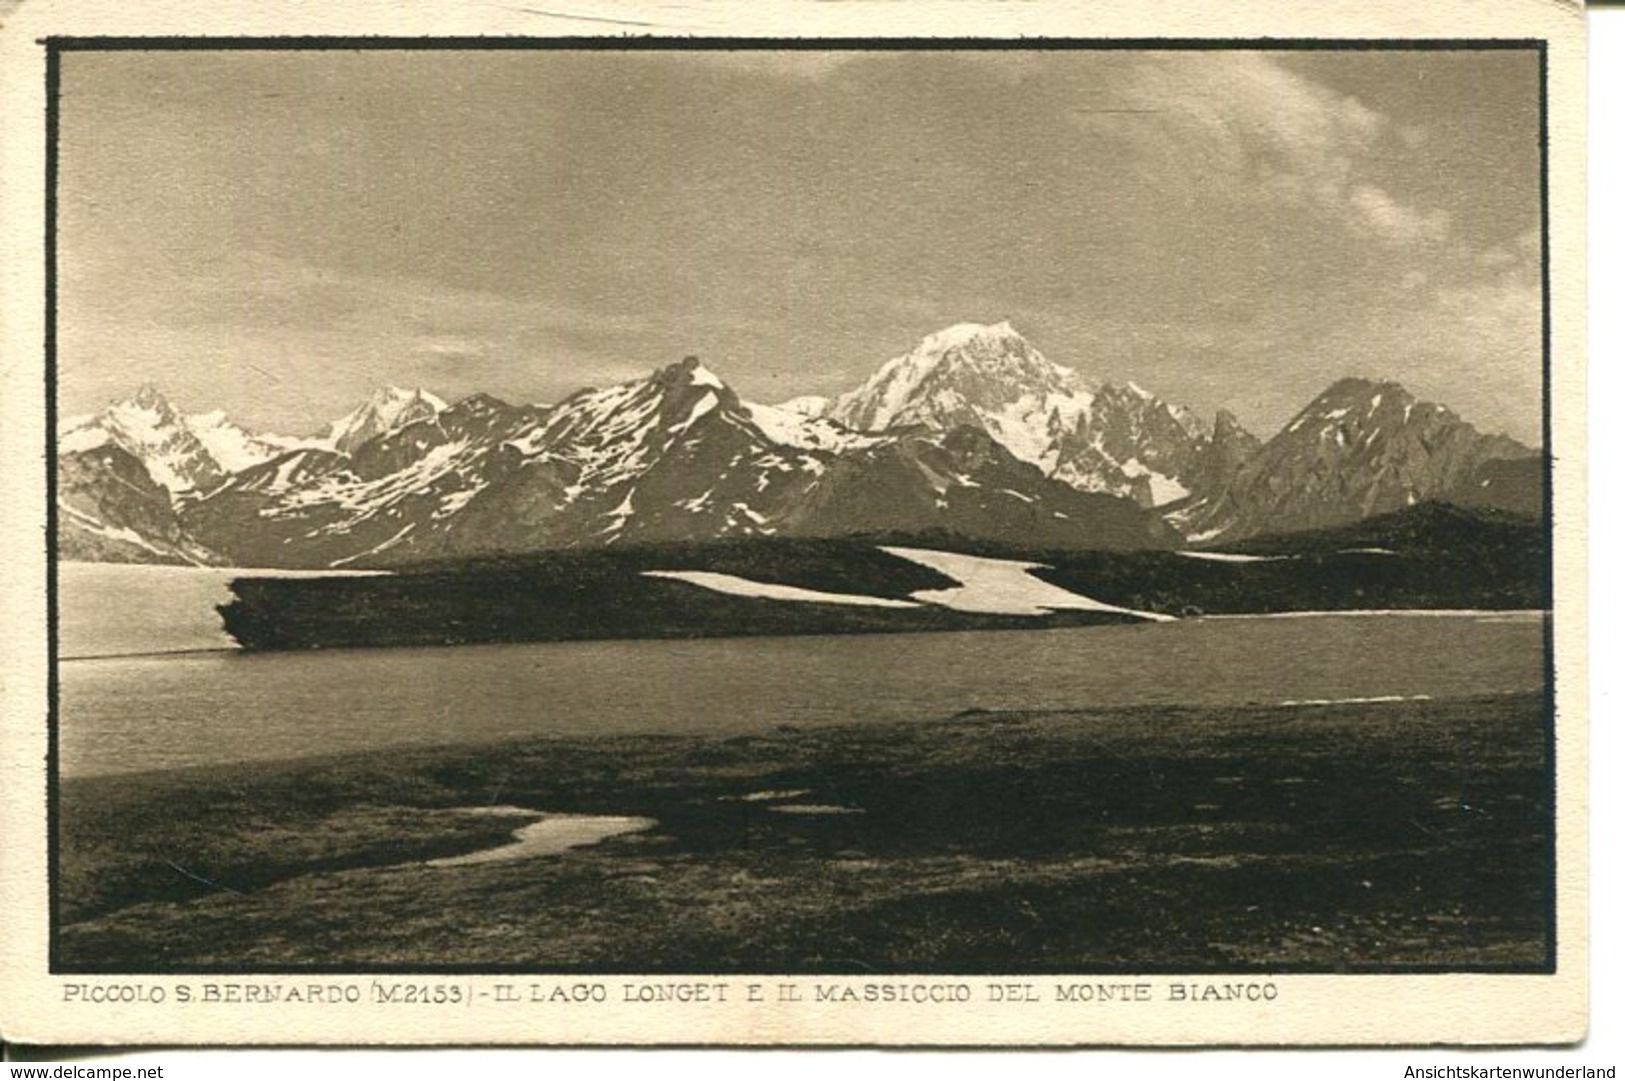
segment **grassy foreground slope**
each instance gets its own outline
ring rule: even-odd
[[[265,766],[66,780],[61,789],[58,963],[64,971],[287,970],[310,966],[458,967],[546,972],[960,973],[1479,970],[1542,971],[1551,956],[1552,798],[1546,698],[1535,693],[1456,700],[1223,708],[1146,707],[1023,714],[966,713],[940,722],[767,732],[730,738],[652,736],[533,740],[498,746],[409,750]],[[504,844],[517,820],[470,815],[461,809],[499,804],[545,812],[647,816],[655,827],[551,856],[451,868],[423,861]]]

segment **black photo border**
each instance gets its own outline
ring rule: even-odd
[[[376,964],[239,966],[183,965],[168,967],[67,964],[58,955],[59,891],[60,708],[57,487],[58,201],[61,66],[66,55],[81,52],[428,51],[716,52],[721,51],[1016,51],[1500,52],[1525,51],[1537,54],[1540,230],[1543,516],[1549,551],[1543,571],[1545,592],[1555,605],[1553,402],[1549,104],[1550,88],[1548,41],[1543,38],[1122,38],[856,37],[491,36],[53,36],[38,40],[45,53],[44,332],[44,444],[47,666],[46,841],[48,888],[48,972],[53,975],[264,975],[268,976],[341,975],[555,975],[555,970],[524,965]],[[1394,965],[1342,970],[1306,965],[1244,965],[1208,970],[1177,966],[1118,965],[1095,968],[1088,975],[1208,976],[1219,975],[1549,975],[1557,972],[1559,875],[1556,818],[1545,838],[1544,856],[1552,877],[1546,897],[1546,962],[1535,965],[1454,966],[1447,964]],[[1557,773],[1557,679],[1554,612],[1549,610],[1543,619],[1545,746],[1554,809],[1561,804]],[[613,968],[602,975],[636,976]],[[693,975],[739,975],[731,971]]]

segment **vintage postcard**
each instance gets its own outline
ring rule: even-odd
[[[1335,8],[1307,3],[588,3],[549,11],[477,5],[8,5],[0,24],[4,89],[4,846],[0,1032],[21,1042],[996,1046],[1568,1043],[1586,1033],[1583,313],[1583,17],[1577,4],[1540,0]]]

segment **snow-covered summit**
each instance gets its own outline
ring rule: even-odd
[[[1148,507],[1182,499],[1196,488],[1222,482],[1209,461],[1213,430],[1187,408],[1167,403],[1137,382],[1116,385],[1087,381],[1071,368],[1049,361],[1007,321],[993,324],[958,323],[926,336],[912,351],[887,361],[862,386],[827,405],[825,415],[851,428],[871,432],[912,425],[943,431],[966,425],[983,430],[1020,459],[1079,490],[1127,496]]]
[[[984,342],[992,343],[1018,339],[1025,341],[1007,319],[994,324],[984,324],[973,322],[957,323],[929,335],[922,340],[919,349],[939,353],[966,347],[973,343]]]
[[[223,409],[183,415],[156,386],[145,382],[134,393],[110,403],[102,412],[64,420],[58,442],[60,453],[85,452],[111,443],[140,460],[153,481],[177,496],[208,492],[232,475],[257,467],[294,449],[336,450],[347,454],[372,438],[445,411],[448,404],[427,391],[390,386],[375,391],[365,403],[328,427],[324,435],[304,438],[253,432],[231,420]]]
[[[64,420],[58,446],[60,453],[84,452],[111,443],[138,459],[154,481],[174,495],[208,490],[229,475],[263,463],[290,450],[312,445],[314,441],[250,431],[230,420],[223,409],[194,414],[181,414],[155,385],[144,383],[135,393],[110,403],[102,412]]]
[[[415,422],[435,417],[448,408],[445,401],[421,388],[404,388],[397,386],[387,386],[374,391],[367,401],[348,414],[331,424],[327,434],[319,442],[334,450],[348,454],[367,441]]]
[[[1092,401],[1092,388],[1069,369],[1049,361],[1006,321],[991,325],[961,322],[925,337],[912,351],[889,360],[859,388],[836,399],[829,411],[830,417],[855,430],[874,431],[912,423],[942,430],[967,423],[985,429],[1025,461],[1041,462],[1054,424],[1070,426]]]
[[[189,415],[184,418],[187,426],[226,473],[235,473],[253,467],[287,451],[309,445],[310,441],[286,436],[251,432],[230,420],[222,409]]]
[[[695,357],[685,358],[685,366],[688,371],[691,385],[710,387],[714,389],[724,389],[724,384],[722,380]]]

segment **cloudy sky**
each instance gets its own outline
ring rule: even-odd
[[[696,353],[749,399],[846,390],[924,335],[954,322],[1009,320],[1049,357],[1097,379],[1129,379],[1205,413],[1224,405],[1266,437],[1337,376],[1391,377],[1486,428],[1536,442],[1540,427],[1538,67],[1529,52],[524,52],[70,52],[62,59],[60,157],[60,408],[78,414],[151,380],[188,411],[222,407],[251,428],[314,431],[382,383],[424,386],[451,399],[480,389],[514,401],[549,401]]]

